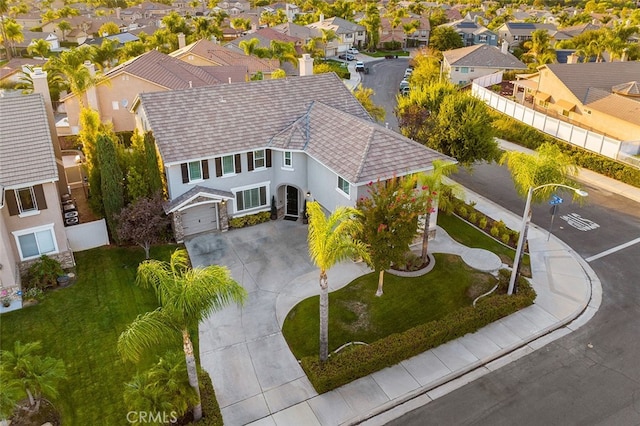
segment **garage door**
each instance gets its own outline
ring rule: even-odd
[[[214,203],[210,203],[186,209],[182,213],[182,219],[184,234],[186,236],[217,229],[216,212],[216,208]]]

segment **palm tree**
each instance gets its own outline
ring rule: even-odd
[[[319,284],[320,288],[320,360],[324,363],[328,358],[328,311],[329,303],[327,270],[337,263],[350,258],[367,255],[367,248],[365,244],[352,237],[361,233],[361,224],[354,218],[361,214],[356,209],[349,207],[339,207],[327,218],[319,203],[315,202],[306,203],[309,221],[308,243],[311,260],[320,270]]]
[[[30,55],[44,58],[48,57],[51,51],[49,43],[43,39],[37,39],[32,44],[27,47],[27,51]]]
[[[13,19],[9,18],[4,21],[4,35],[8,42],[14,56],[16,56],[15,47],[15,43],[18,43],[24,40],[24,36],[22,30],[24,28]]]
[[[506,164],[509,169],[517,191],[521,196],[526,197],[530,188],[551,183],[561,184],[576,187],[572,177],[576,175],[578,170],[571,158],[563,153],[558,146],[548,143],[543,143],[536,151],[535,155],[514,151],[508,151],[503,154],[500,160],[500,164]],[[557,188],[553,186],[549,186],[534,192],[533,200],[538,202],[549,198]]]
[[[71,26],[69,22],[62,20],[57,25],[60,30],[62,34],[62,40],[63,42],[66,41],[66,33],[71,30]]]
[[[428,192],[427,199],[425,217],[425,225],[422,242],[421,257],[422,262],[426,264],[428,252],[429,225],[431,214],[439,208],[447,212],[451,207],[448,197],[441,197],[442,193],[453,189],[452,185],[448,185],[443,182],[444,178],[457,171],[457,166],[453,163],[437,160],[433,162],[434,170],[429,174],[421,174],[420,179],[423,190]]]
[[[84,64],[85,60],[90,60],[92,51],[89,49],[72,49],[74,50],[64,51],[58,56],[52,57],[45,65],[46,70],[63,75],[66,79],[69,90],[78,97],[79,101],[81,102],[82,93],[90,87],[94,86],[98,81],[90,72]]]
[[[270,45],[271,56],[275,59],[278,59],[281,64],[288,62],[296,66],[298,61],[296,54],[295,48],[293,42],[284,42],[276,40],[271,40]]]
[[[167,413],[173,411],[173,406],[171,403],[172,396],[168,390],[154,381],[148,373],[137,373],[131,381],[125,384],[125,390],[123,396],[127,410],[139,412],[143,411],[153,413]],[[165,423],[151,423],[159,426]]]
[[[203,267],[191,268],[186,250],[178,249],[172,254],[169,263],[155,260],[146,260],[138,266],[136,283],[144,288],[150,287],[154,289],[160,305],[158,309],[139,316],[118,338],[118,351],[124,358],[137,361],[145,350],[164,342],[176,342],[181,336],[186,361],[189,383],[196,393],[198,402],[193,409],[193,414],[196,421],[202,417],[202,412],[195,356],[189,330],[197,329],[198,323],[214,312],[231,303],[242,304],[246,297],[246,290],[232,279],[228,269],[217,265]]]
[[[54,398],[58,395],[56,385],[67,376],[64,364],[61,360],[49,357],[42,357],[38,354],[42,348],[40,341],[22,345],[19,341],[15,341],[13,351],[0,350],[0,358],[2,362],[0,366],[3,383],[11,383],[18,384],[27,394],[31,409],[36,413],[39,409],[41,401],[45,395]]]
[[[242,50],[243,48],[244,54],[248,56],[253,54],[260,43],[259,39],[255,38],[250,38],[252,39],[240,41],[239,45],[238,45]]]

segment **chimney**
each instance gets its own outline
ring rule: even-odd
[[[186,45],[185,36],[182,32],[177,35],[178,39],[178,48],[181,49],[185,47]]]
[[[302,58],[299,58],[299,74],[300,76],[304,76],[313,75],[313,59],[310,54],[306,53],[302,55]]]
[[[575,54],[575,52],[567,56],[567,64],[574,64],[578,63],[578,59],[579,59],[578,55]]]
[[[96,86],[92,85],[86,90],[86,94],[88,107],[96,111],[100,114],[100,110],[99,108],[97,91]],[[96,73],[95,66],[91,61],[87,60],[83,62],[88,71],[91,77],[95,78]],[[82,94],[76,94],[81,101]]]
[[[622,53],[621,56],[620,61],[622,62],[626,62],[628,59],[628,50],[629,49],[625,48]]]
[[[119,7],[115,8],[115,10],[116,17],[119,21],[121,19],[120,15],[121,11],[121,9],[122,8]]]
[[[503,40],[501,46],[501,53],[505,54],[505,55],[509,53],[509,45],[507,41],[505,40]]]
[[[324,23],[324,14],[321,13],[319,18],[319,22],[320,24]]]

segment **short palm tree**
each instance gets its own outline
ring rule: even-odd
[[[56,387],[59,382],[67,377],[64,363],[60,360],[49,357],[42,357],[38,354],[42,348],[40,341],[24,344],[16,340],[13,351],[0,350],[0,357],[1,361],[0,368],[3,386],[11,384],[19,385],[28,396],[30,406],[32,411],[37,412],[44,396],[57,397],[58,393]]]
[[[193,410],[194,420],[200,420],[202,412],[195,356],[189,330],[197,329],[198,323],[214,312],[231,303],[242,304],[246,297],[246,290],[233,280],[227,268],[215,265],[204,267],[191,268],[186,250],[178,249],[172,255],[169,262],[150,260],[142,262],[138,267],[136,283],[142,287],[154,289],[160,305],[158,309],[139,316],[135,320],[120,336],[118,342],[118,350],[124,358],[137,361],[144,351],[164,342],[176,342],[181,336],[185,357],[189,383],[196,393],[198,401]]]
[[[328,359],[328,311],[329,303],[327,270],[337,263],[350,258],[367,255],[367,248],[365,244],[353,238],[354,235],[359,235],[361,231],[361,223],[354,218],[360,214],[356,209],[349,207],[339,207],[327,218],[320,204],[314,201],[307,203],[307,209],[309,220],[308,242],[311,259],[320,270],[319,284],[320,291],[320,360],[324,362]]]

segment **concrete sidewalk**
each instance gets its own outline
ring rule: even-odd
[[[313,425],[382,424],[529,353],[566,334],[588,321],[598,308],[601,300],[600,282],[591,269],[573,250],[554,237],[547,241],[547,232],[532,225],[529,234],[533,283],[538,296],[533,305],[482,329],[322,395],[316,393],[284,340],[281,328],[287,313],[299,301],[318,293],[318,271],[307,258],[306,227],[293,222],[278,221],[221,234],[202,235],[185,242],[195,266],[213,263],[229,266],[234,277],[249,291],[248,301],[242,309],[231,307],[213,315],[200,325],[200,353],[202,365],[212,377],[225,425]],[[429,251],[462,254],[466,262],[488,269],[498,269],[501,265],[496,256],[483,250],[468,249],[456,243],[443,232],[439,232]],[[512,229],[519,229],[521,218],[467,190],[466,199],[476,202],[476,207],[495,219],[501,219]],[[333,267],[328,273],[331,290],[338,289],[369,270],[365,265],[349,262]]]

